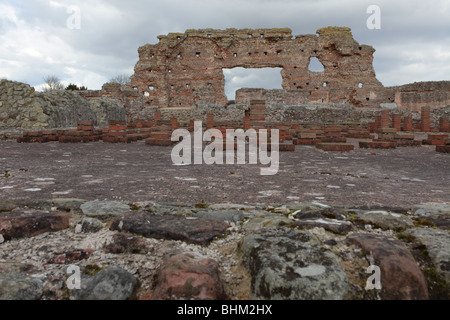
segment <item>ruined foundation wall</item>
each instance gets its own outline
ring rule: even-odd
[[[437,81],[435,82],[420,82],[401,86],[393,88],[395,91],[395,102],[399,107],[399,108],[411,111],[420,111],[422,107],[428,106],[433,109],[441,108],[446,106],[450,106],[450,81]]]

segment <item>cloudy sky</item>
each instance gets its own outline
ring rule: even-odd
[[[328,26],[346,26],[351,28],[354,37],[359,43],[373,45],[376,50],[374,64],[378,79],[386,86],[400,85],[417,81],[450,80],[450,0],[421,1],[417,0],[369,0],[207,0],[157,0],[107,0],[3,0],[0,4],[0,77],[27,83],[38,88],[43,84],[43,76],[56,75],[66,84],[73,83],[86,86],[91,89],[100,89],[102,84],[118,74],[131,74],[138,59],[137,48],[147,43],[158,43],[157,36],[171,32],[183,32],[187,29],[198,28],[267,28],[290,27],[294,34],[314,34],[317,29]],[[237,87],[280,87],[281,79],[278,69],[274,73],[253,74],[239,70],[225,72],[229,91]],[[369,5],[377,5],[380,9],[380,29],[368,29],[367,22],[374,12],[366,13]]]

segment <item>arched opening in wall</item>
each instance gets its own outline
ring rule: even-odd
[[[235,100],[235,94],[238,89],[245,88],[252,88],[275,89],[282,89],[282,78],[281,74],[282,68],[250,68],[250,69],[238,67],[230,69],[224,68],[223,71],[225,79],[225,93],[229,101],[230,100]]]
[[[308,70],[312,72],[322,72],[325,70],[323,65],[319,60],[319,59],[315,57],[311,57],[310,60],[309,67],[308,65]]]

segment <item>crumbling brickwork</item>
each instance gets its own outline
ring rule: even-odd
[[[216,30],[210,29],[188,30],[184,33],[172,33],[166,36],[159,36],[159,43],[154,45],[147,44],[139,49],[139,60],[135,67],[135,73],[132,77],[131,86],[143,95],[145,104],[164,108],[173,107],[191,107],[199,103],[208,104],[226,105],[228,101],[224,91],[225,82],[223,69],[236,67],[255,68],[275,67],[282,68],[282,88],[288,90],[298,90],[299,96],[306,96],[310,101],[325,102],[336,102],[348,100],[361,100],[361,106],[367,106],[371,98],[376,101],[376,91],[383,89],[383,85],[377,80],[372,64],[374,48],[367,45],[361,45],[354,41],[350,28],[329,27],[317,30],[317,35],[293,35],[290,29],[238,29]],[[309,70],[310,59],[315,56],[324,66],[324,72],[314,72]]]

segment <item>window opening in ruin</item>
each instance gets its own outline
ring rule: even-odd
[[[186,84],[186,88],[190,88],[190,84]]]
[[[314,72],[322,72],[324,71],[324,67],[322,63],[320,62],[318,58],[314,57],[312,57],[311,56],[309,65],[308,67],[309,71]]]
[[[361,88],[359,89],[363,88],[363,84],[361,83],[359,83],[358,86],[358,88]]]
[[[262,34],[261,33],[260,38],[264,38],[264,34]]]
[[[139,89],[137,87],[133,87],[133,90],[137,91]]]
[[[155,89],[155,87],[151,85],[149,86],[149,90],[154,91]]]
[[[323,83],[323,87],[327,87],[328,84],[325,82]]]
[[[233,53],[233,56],[236,57],[239,55],[237,53]]]
[[[268,54],[268,52],[264,52],[264,56],[267,56]]]
[[[223,69],[225,80],[225,93],[229,101],[230,100],[235,100],[235,92],[242,88],[261,88],[269,90],[272,89],[282,89],[282,78],[281,74],[282,68],[247,68],[237,67],[232,69],[226,68]]]
[[[146,91],[145,90],[144,95],[145,97],[149,97],[150,95],[150,93]]]
[[[196,54],[196,57],[200,57],[200,52],[196,52],[195,56]]]
[[[279,50],[275,53],[277,53],[277,55],[281,55],[281,50]]]

